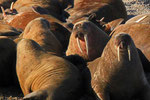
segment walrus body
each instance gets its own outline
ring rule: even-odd
[[[128,34],[120,33],[122,34],[115,35],[112,37],[105,47],[101,57],[89,63],[89,67],[92,75],[92,86],[95,91],[100,98],[102,99],[100,100],[132,100],[136,98],[140,98],[140,100],[149,100],[150,98],[150,87],[146,79],[142,66],[138,53],[133,41],[129,35]]]
[[[128,24],[123,24],[115,28],[115,30],[110,34],[117,34],[121,32],[124,32],[129,34],[132,38],[133,39],[136,46],[136,47],[140,49],[149,61],[150,61],[150,52],[149,54],[150,46],[150,33],[149,35],[150,31],[150,24],[144,23],[126,23]]]
[[[85,19],[85,17],[87,17],[93,13],[97,14],[96,15],[96,18],[92,19],[91,21],[95,23],[96,25],[96,20],[98,20],[102,18],[102,17],[106,18],[104,20],[105,22],[109,22],[115,19],[120,18],[126,19],[127,18],[127,14],[126,9],[122,1],[123,0],[75,0],[74,3],[74,7],[68,11],[70,15],[67,20],[69,22],[74,24],[79,21]]]
[[[108,35],[99,28],[93,23],[87,20],[82,20],[84,21],[81,21],[75,24],[72,32],[70,38],[68,48],[66,52],[67,55],[77,54],[81,56],[88,61],[91,61],[98,57],[100,57],[103,50],[105,46],[109,39]]]
[[[74,65],[68,61],[60,57],[59,57],[52,53],[48,53],[43,50],[37,43],[31,40],[25,39],[23,39],[18,43],[17,48],[17,73],[21,88],[25,96],[24,99],[26,100],[30,99],[43,100],[77,100],[83,96],[84,94],[84,89],[86,89],[83,84],[83,82],[81,74],[78,68]]]

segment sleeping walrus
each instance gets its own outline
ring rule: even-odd
[[[140,98],[140,100],[149,100],[150,98],[150,87],[145,76],[140,59],[136,48],[132,39],[129,35],[124,33],[119,33],[121,34],[115,35],[113,36],[107,44],[100,58],[98,58],[92,62],[89,63],[89,67],[91,72],[92,78],[92,86],[95,91],[97,94],[101,99],[102,100],[132,100],[136,98]]]

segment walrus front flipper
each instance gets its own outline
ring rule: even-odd
[[[149,61],[145,56],[141,50],[137,48],[138,54],[139,52],[140,59],[142,63],[144,71],[145,72],[150,72],[150,62]]]
[[[46,100],[47,96],[48,98],[48,93],[47,95],[46,91],[41,91],[43,90],[39,91],[36,91],[29,94],[24,97],[23,100]]]

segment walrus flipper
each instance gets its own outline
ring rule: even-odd
[[[27,96],[23,97],[23,100],[46,100],[47,96],[48,98],[48,93],[47,95],[46,91],[42,90],[38,91],[36,91],[26,95]]]
[[[143,66],[144,72],[150,72],[150,62],[149,61],[145,56],[141,50],[137,48],[137,50],[139,54],[139,56]]]

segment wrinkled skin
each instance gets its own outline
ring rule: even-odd
[[[17,73],[21,88],[25,96],[24,99],[27,100],[33,99],[40,100],[77,100],[85,95],[85,89],[83,81],[81,74],[82,75],[77,67],[65,59],[57,56],[56,55],[52,53],[48,53],[41,48],[37,43],[31,40],[25,39],[23,39],[18,43],[17,48]],[[82,100],[86,100],[88,99],[84,99]],[[94,99],[90,99],[88,100],[92,100]]]
[[[107,44],[100,58],[98,58],[92,62],[90,62],[88,67],[89,67],[91,72],[92,78],[92,86],[95,91],[97,94],[101,99],[102,100],[132,100],[136,98],[139,98],[139,100],[149,100],[150,98],[150,87],[146,79],[142,66],[138,53],[133,41],[129,35],[124,33],[119,33],[121,34],[115,35],[113,36]],[[130,47],[130,58],[129,55],[128,51],[127,49],[129,45]],[[119,51],[119,55],[121,56],[118,56],[117,50],[118,46],[120,48]]]

